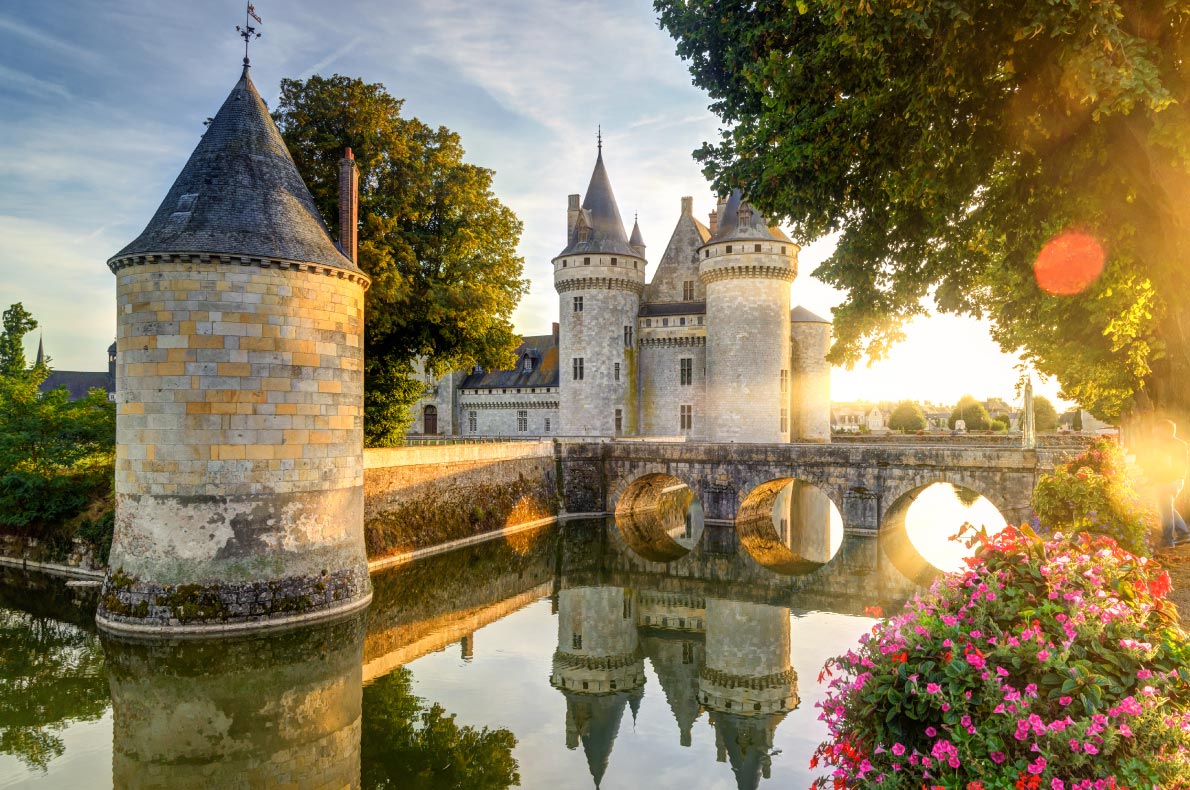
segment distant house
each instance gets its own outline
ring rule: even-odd
[[[86,396],[91,389],[101,389],[107,393],[110,401],[115,399],[115,373],[117,348],[114,341],[108,349],[108,369],[104,371],[83,371],[53,370],[38,388],[40,392],[45,393],[63,387],[69,392],[70,400],[78,400]],[[43,345],[39,342],[37,364],[43,364],[45,359]]]

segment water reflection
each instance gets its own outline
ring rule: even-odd
[[[929,575],[936,570],[951,572],[965,568],[964,560],[974,552],[962,542],[953,539],[965,524],[986,528],[992,535],[1006,527],[1006,519],[989,500],[975,491],[949,483],[938,482],[909,492],[891,506],[885,518],[885,528],[892,555],[909,576]]]
[[[362,617],[345,621],[274,635],[240,639],[138,643],[105,638],[114,722],[112,774],[116,788],[296,787],[337,789],[360,786]]]
[[[66,750],[61,732],[73,723],[100,719],[108,706],[108,685],[102,650],[94,630],[93,618],[80,608],[61,584],[50,583],[46,577],[4,569],[0,571],[0,716],[0,754],[12,755],[31,770],[42,772]]]
[[[836,506],[824,492],[811,484],[791,479],[780,479],[756,486],[741,506],[736,525],[744,548],[762,566],[781,574],[800,575],[813,572],[832,559],[842,544],[843,536],[842,518]]]
[[[697,544],[704,531],[704,515],[701,502],[690,488],[677,478],[662,474],[648,474],[634,481],[621,496],[617,504],[615,522],[625,541],[641,556],[655,562],[669,562],[687,555]]]

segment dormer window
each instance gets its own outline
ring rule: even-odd
[[[523,370],[525,373],[529,373],[533,372],[533,361],[531,356],[525,355],[523,362]]]

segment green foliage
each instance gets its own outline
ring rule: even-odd
[[[361,747],[361,786],[367,790],[389,788],[405,790],[502,790],[520,783],[516,760],[511,756],[517,740],[510,730],[461,726],[438,703],[428,706],[411,691],[411,671],[403,667],[364,687]]]
[[[515,254],[523,224],[491,193],[493,171],[464,162],[460,136],[444,127],[433,128],[416,119],[401,117],[402,101],[391,96],[383,86],[338,75],[328,78],[316,75],[304,80],[283,79],[275,118],[292,155],[332,233],[338,233],[338,163],[345,147],[352,147],[359,172],[359,265],[373,280],[366,296],[365,335],[365,390],[365,431],[368,444],[395,444],[409,427],[408,409],[423,390],[411,382],[411,363],[422,356],[431,375],[479,364],[489,369],[512,366],[519,339],[512,329],[511,314],[529,286],[521,277],[523,260]]]
[[[83,519],[78,527],[77,536],[91,545],[94,549],[95,557],[101,565],[106,566],[109,561],[114,534],[115,513],[113,509],[108,510],[96,519]]]
[[[878,624],[856,649],[828,662],[825,673],[837,675],[820,707],[831,737],[820,746],[813,761],[834,768],[831,778],[817,779],[815,788],[962,788],[988,790],[1113,787],[1188,787],[1190,778],[1190,640],[1176,624],[1177,610],[1164,598],[1171,586],[1167,573],[1100,536],[1041,538],[1028,528],[1009,527],[994,537],[975,533],[980,546],[967,571],[943,577],[899,615]]]
[[[1010,423],[1007,418],[993,418],[990,423],[990,429],[997,433],[1006,433],[1009,427]]]
[[[1042,396],[1034,396],[1033,400],[1034,412],[1034,424],[1036,433],[1051,432],[1057,429],[1059,418],[1055,408],[1049,400]]]
[[[1040,523],[1052,529],[1072,534],[1087,532],[1108,535],[1130,552],[1143,556],[1149,554],[1149,536],[1157,525],[1155,513],[1141,502],[1127,469],[1120,448],[1110,440],[1098,439],[1079,456],[1056,467],[1054,472],[1040,477],[1033,493],[1033,506]]]
[[[109,689],[102,648],[97,638],[78,627],[47,618],[8,609],[0,609],[0,711],[0,754],[13,755],[30,768],[44,771],[52,759],[64,754],[65,744],[58,734],[70,721],[87,721],[99,719],[109,707]]]
[[[3,312],[3,331],[0,335],[0,377],[9,378],[21,377],[28,374],[23,345],[25,335],[37,327],[37,322],[19,301]],[[44,380],[44,373],[39,380]]]
[[[889,416],[888,427],[892,430],[897,430],[903,432],[909,432],[923,430],[927,427],[927,421],[919,406],[914,401],[900,401]]]
[[[1190,45],[1190,3],[1076,2],[1069,0],[907,0],[903,2],[654,0],[661,21],[723,122],[721,139],[694,152],[719,191],[738,186],[769,216],[792,223],[795,234],[810,241],[838,232],[838,248],[813,275],[848,294],[834,314],[836,364],[885,355],[929,295],[939,310],[991,319],[995,341],[1061,382],[1065,396],[1109,420],[1148,400],[1164,411],[1190,413],[1190,315],[1180,304],[1190,287],[1187,259],[1190,180],[1190,82],[1185,77],[1184,54]],[[1082,230],[1097,239],[1107,255],[1102,274],[1081,293],[1056,297],[1039,288],[1032,267],[1043,245],[1067,230]]]
[[[54,527],[81,511],[93,499],[110,491],[114,475],[115,407],[101,390],[94,390],[85,398],[72,402],[64,387],[40,395],[33,378],[0,378],[0,527],[27,532]]]
[[[955,428],[958,420],[964,420],[967,431],[983,431],[991,428],[991,419],[985,407],[977,401],[970,395],[963,395],[951,413],[948,423],[951,429]]]
[[[1071,429],[1080,433],[1083,429],[1082,409],[1076,409],[1073,416],[1071,424]]]

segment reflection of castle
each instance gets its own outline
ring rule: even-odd
[[[755,788],[769,772],[775,730],[785,715],[799,705],[796,673],[790,664],[790,613],[787,608],[651,591],[636,591],[618,587],[578,587],[558,592],[558,641],[551,684],[563,692],[567,706],[567,747],[576,749],[581,741],[596,788],[600,786],[626,706],[636,714],[645,681],[643,658],[648,657],[677,724],[681,745],[690,746],[692,727],[705,709],[716,732],[718,759],[730,763],[739,788]]]

